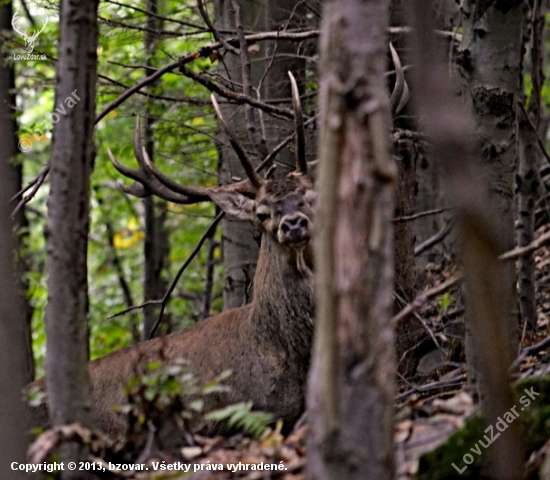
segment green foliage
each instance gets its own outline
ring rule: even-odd
[[[450,293],[449,292],[445,292],[441,297],[440,301],[441,301],[440,307],[440,311],[441,313],[445,313],[452,302],[452,298]]]
[[[229,427],[239,429],[255,438],[259,438],[274,420],[274,416],[269,413],[261,411],[252,411],[252,402],[240,402],[206,414],[205,418],[219,422],[226,422]]]
[[[182,359],[175,359],[168,366],[159,361],[152,362],[148,364],[144,373],[131,378],[125,388],[129,403],[118,407],[118,410],[128,415],[128,424],[130,436],[133,432],[142,432],[148,428],[146,421],[152,422],[159,432],[167,424],[175,426],[182,436],[189,431],[188,422],[193,418],[202,418],[205,400],[207,396],[228,391],[228,387],[222,384],[231,375],[229,371],[223,373],[205,385],[201,385],[189,370],[188,362]]]
[[[230,405],[224,408],[209,412],[205,411],[205,400],[208,396],[226,393],[230,388],[223,384],[231,375],[231,371],[226,371],[205,384],[200,384],[189,369],[188,362],[182,358],[165,365],[160,361],[148,363],[145,373],[132,377],[125,388],[129,401],[126,405],[119,406],[118,410],[129,415],[130,430],[139,430],[144,427],[147,419],[151,420],[157,427],[169,418],[171,422],[179,425],[182,432],[186,430],[185,422],[192,418],[198,418],[205,422],[213,421],[225,424],[230,430],[239,430],[254,437],[259,437],[274,420],[273,415],[260,411],[252,411],[252,402],[244,402]]]
[[[146,90],[157,97],[135,94],[96,125],[97,156],[92,179],[91,214],[88,260],[90,347],[92,359],[137,341],[140,332],[142,313],[138,311],[111,318],[115,314],[129,307],[122,294],[121,274],[129,287],[134,306],[143,302],[144,211],[141,200],[130,198],[114,187],[121,177],[109,163],[106,150],[109,146],[121,164],[136,166],[133,156],[133,131],[136,113],[144,117],[146,111],[155,121],[153,128],[155,161],[161,170],[178,182],[196,186],[217,184],[217,152],[214,140],[216,124],[208,102],[209,92],[176,72],[165,76]],[[31,14],[45,11],[50,18],[46,28],[37,38],[35,53],[46,55],[47,60],[15,61],[17,106],[20,139],[31,142],[31,148],[22,155],[25,183],[34,180],[48,162],[51,153],[52,125],[48,117],[60,101],[55,99],[55,63],[58,53],[58,4],[39,0],[29,5]],[[100,25],[96,109],[98,113],[128,88],[145,78],[147,71],[136,67],[147,63],[144,39],[145,14],[131,4],[126,7],[101,1],[99,7]],[[33,199],[27,212],[30,225],[26,253],[29,266],[29,298],[34,309],[33,324],[33,344],[38,374],[43,373],[42,363],[45,355],[44,311],[47,298],[45,262],[45,227],[48,186],[47,181]],[[160,27],[162,32],[149,59],[153,66],[163,66],[180,56],[195,51],[211,39],[204,31],[194,2],[165,1],[162,5],[162,15],[167,18]],[[168,284],[195,246],[213,217],[213,207],[209,205],[186,207],[167,205],[166,227],[170,243],[169,264],[163,273]],[[205,280],[206,253],[202,252],[182,276],[166,312],[174,328],[188,326],[201,317],[203,291]],[[216,269],[213,312],[221,308],[220,270]],[[12,41],[1,47],[15,53],[24,53],[21,37],[13,34]],[[210,69],[210,60],[202,59],[191,67],[196,70]],[[120,262],[120,270],[115,269],[115,257]],[[21,6],[16,0],[13,8]]]

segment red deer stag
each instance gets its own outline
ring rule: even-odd
[[[304,410],[304,397],[312,342],[314,311],[311,239],[313,209],[316,197],[303,151],[303,126],[297,88],[291,77],[297,133],[296,150],[297,170],[284,179],[264,179],[255,171],[246,155],[236,142],[214,99],[216,113],[240,159],[248,179],[234,184],[215,188],[192,188],[178,184],[161,173],[152,164],[141,144],[138,119],[135,131],[134,152],[140,166],[136,171],[120,165],[109,150],[111,161],[119,172],[135,181],[126,191],[138,196],[155,195],[172,202],[187,204],[212,200],[228,215],[251,222],[263,235],[254,282],[253,303],[211,317],[186,330],[163,337],[153,339],[113,353],[91,362],[89,366],[93,391],[93,403],[99,428],[112,435],[123,433],[125,423],[122,415],[113,411],[113,406],[126,403],[123,388],[136,371],[143,371],[148,363],[162,359],[187,359],[191,371],[199,382],[208,382],[227,369],[233,371],[227,382],[230,390],[222,395],[205,398],[206,412],[235,402],[252,401],[254,409],[271,412],[289,428]],[[38,414],[45,425],[47,415],[44,406]]]

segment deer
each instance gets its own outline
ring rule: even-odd
[[[89,363],[89,368],[97,426],[109,436],[119,436],[124,433],[125,420],[123,415],[114,411],[112,406],[126,403],[123,388],[136,371],[143,371],[150,362],[182,358],[188,362],[190,371],[199,382],[207,382],[228,369],[232,372],[227,381],[228,391],[219,395],[205,397],[205,411],[211,411],[233,403],[252,401],[253,409],[269,412],[282,421],[287,432],[302,414],[305,408],[305,394],[314,327],[314,292],[312,242],[313,218],[316,201],[313,179],[304,154],[303,122],[296,82],[290,73],[296,130],[296,170],[283,179],[262,178],[254,168],[250,159],[234,137],[213,95],[212,101],[218,118],[240,160],[247,178],[232,184],[210,188],[200,188],[181,185],[159,171],[152,163],[142,145],[138,116],[134,136],[134,152],[139,169],[132,169],[120,164],[108,149],[110,161],[121,174],[135,181],[123,190],[138,197],[155,195],[168,201],[183,204],[211,201],[228,215],[250,223],[262,234],[256,271],[253,281],[253,301],[247,305],[226,311],[201,321],[188,329],[162,337],[158,337],[112,353]],[[43,405],[35,415],[34,425],[47,426],[47,410]],[[215,427],[207,427],[201,433],[215,433]]]

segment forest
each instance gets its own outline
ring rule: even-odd
[[[183,0],[0,0],[0,479],[267,479],[550,479],[550,189],[548,56],[550,4],[539,0]]]

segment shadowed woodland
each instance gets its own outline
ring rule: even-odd
[[[547,85],[548,4],[542,1],[362,0],[80,1],[0,1],[0,436],[0,478],[80,478],[305,479],[550,479],[549,376],[550,158],[547,153],[550,95]]]

